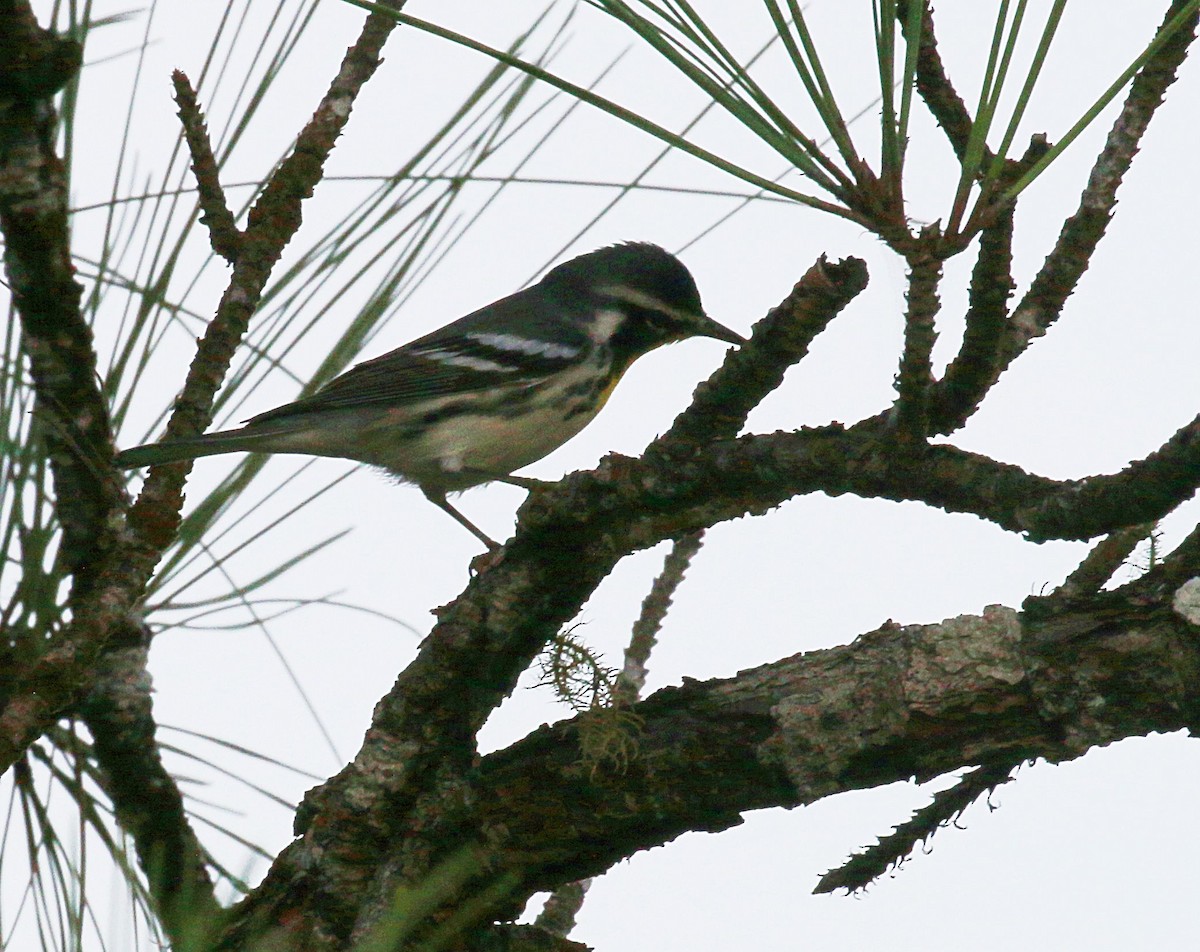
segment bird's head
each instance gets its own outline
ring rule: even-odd
[[[541,281],[546,291],[563,300],[570,299],[589,336],[597,343],[611,346],[620,363],[627,363],[658,346],[700,335],[736,344],[746,343],[743,337],[706,316],[694,278],[679,259],[658,246],[647,243],[624,243],[603,248],[556,266]]]

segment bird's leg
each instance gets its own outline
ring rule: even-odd
[[[499,544],[486,535],[451,504],[444,493],[421,487],[426,498],[449,515],[481,541],[489,550],[494,552],[500,548]]]

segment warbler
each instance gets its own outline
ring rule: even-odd
[[[292,453],[343,458],[368,463],[410,483],[492,549],[496,544],[447,501],[447,494],[497,479],[528,485],[510,473],[542,458],[571,438],[595,417],[632,361],[661,345],[698,335],[740,345],[745,339],[705,315],[695,280],[681,261],[655,244],[630,242],[606,247],[557,265],[537,283],[383,355],[353,367],[310,396],[254,416],[241,428],[135,447],[117,454],[117,466],[133,468],[232,452]]]

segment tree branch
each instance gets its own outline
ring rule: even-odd
[[[1154,530],[1154,524],[1136,525],[1111,533],[1098,542],[1079,565],[1050,597],[1072,599],[1092,594],[1100,590],[1133,552],[1141,541],[1147,538]]]
[[[583,532],[518,534],[501,563],[473,579],[463,596],[439,612],[439,621],[416,657],[377,706],[372,725],[355,760],[327,783],[309,793],[297,816],[297,830],[304,838],[281,857],[272,873],[290,879],[299,874],[322,899],[323,928],[333,935],[350,935],[357,910],[347,908],[335,898],[361,894],[363,856],[375,855],[392,838],[412,840],[413,828],[454,812],[446,791],[467,792],[463,783],[475,756],[474,736],[549,639],[570,620],[613,566],[632,550],[629,538],[605,535],[600,520]],[[655,445],[663,468],[675,466],[666,455],[692,451],[692,442],[707,434],[736,433],[750,409],[781,380],[786,367],[800,358],[817,332],[866,284],[863,263],[852,259],[842,264],[812,268],[785,302],[760,322],[749,346],[729,353],[722,369],[698,389],[692,406]],[[286,910],[246,912],[246,916],[286,917]],[[663,537],[677,537],[703,527],[698,524]]]
[[[479,809],[500,842],[503,868],[521,870],[524,893],[551,888],[559,882],[597,874],[620,860],[691,830],[717,831],[737,824],[747,809],[805,804],[842,792],[911,779],[928,779],[967,765],[1039,757],[1058,763],[1124,737],[1195,726],[1200,710],[1200,644],[1191,625],[1167,610],[1169,595],[1151,606],[1134,601],[1078,606],[1069,613],[1041,621],[996,605],[980,616],[962,616],[936,625],[886,626],[843,647],[811,652],[719,680],[663,689],[635,707],[644,722],[639,755],[624,773],[596,778],[579,767],[577,720],[547,727],[482,761]],[[1054,644],[1054,655],[1042,654],[1039,644]]]
[[[533,493],[519,512],[519,533],[508,547],[509,557],[535,557],[525,546],[530,540],[535,548],[552,534],[573,531],[603,533],[605,550],[636,551],[696,529],[750,514],[760,515],[791,498],[811,492],[921,502],[949,512],[967,512],[1038,542],[1059,539],[1083,540],[1139,523],[1156,521],[1193,495],[1200,480],[1200,420],[1198,416],[1152,453],[1118,473],[1058,481],[948,445],[932,445],[918,454],[898,453],[886,429],[874,418],[844,430],[839,424],[790,432],[743,436],[698,448],[682,463],[608,456],[595,471],[574,474],[552,489]]]
[[[1116,205],[1116,193],[1137,152],[1143,136],[1173,82],[1195,36],[1200,11],[1196,13],[1151,55],[1135,78],[1121,110],[1095,163],[1075,214],[1066,220],[1056,243],[1008,323],[996,370],[997,377],[1038,337],[1043,336],[1061,312],[1067,298],[1074,291],[1104,233]],[[1188,0],[1173,0],[1163,20],[1164,25],[1175,17]]]
[[[928,433],[928,403],[933,380],[931,356],[936,339],[935,319],[940,306],[938,290],[942,275],[942,260],[936,255],[940,236],[938,227],[934,225],[923,228],[907,258],[909,270],[904,329],[904,345],[896,381],[898,396],[891,419],[899,441],[906,445],[924,444]]]
[[[717,831],[738,824],[745,810],[805,804],[839,793],[910,779],[929,779],[967,765],[1042,757],[1057,763],[1121,738],[1200,724],[1200,642],[1191,623],[1171,610],[1173,592],[1160,592],[1156,599],[1107,593],[1057,614],[1021,613],[1000,606],[933,625],[886,625],[847,646],[805,653],[723,679],[664,689],[634,707],[643,724],[637,755],[621,773],[581,768],[580,718],[542,728],[516,744],[482,759],[462,835],[492,856],[477,863],[476,896],[503,877],[520,876],[517,893],[506,892],[496,914],[510,915],[528,895],[600,873],[622,859],[690,831]],[[321,861],[303,839],[287,849],[252,901],[236,911],[254,922],[297,922],[327,898],[314,891],[308,861]],[[349,803],[374,804],[378,784],[360,772],[341,793]],[[384,852],[360,855],[359,879],[365,883],[386,859]],[[357,815],[325,816],[324,822],[353,823]],[[390,763],[393,770],[408,770],[409,760]]]
[[[937,123],[941,127],[960,162],[964,159],[973,124],[970,114],[946,73],[937,45],[931,6],[928,0],[902,0],[896,7],[897,20],[903,32],[908,22],[908,3],[921,1],[923,8],[921,30],[915,76],[917,90]],[[985,147],[980,166],[985,168],[991,164],[993,154]],[[906,41],[910,43],[913,39],[905,34]]]
[[[597,471],[575,474],[553,489],[533,493],[520,512],[519,530],[496,565],[471,581],[462,597],[444,609],[417,657],[378,705],[360,752],[341,773],[308,795],[296,819],[300,839],[281,855],[267,881],[292,885],[283,893],[276,884],[256,894],[238,914],[244,920],[299,921],[296,913],[319,907],[328,934],[349,936],[357,910],[344,904],[361,893],[388,843],[413,841],[412,832],[453,819],[454,827],[469,826],[470,804],[478,795],[465,779],[474,756],[474,735],[544,644],[567,622],[618,560],[630,552],[728,518],[766,510],[798,492],[820,491],[923,501],[953,511],[969,511],[1039,539],[1100,533],[1097,521],[1148,521],[1142,511],[1149,504],[1165,510],[1191,491],[1200,475],[1200,420],[1159,455],[1115,476],[1062,483],[947,446],[931,446],[924,454],[895,454],[876,427],[829,428],[730,440],[696,448],[685,464],[608,457]],[[1152,491],[1137,488],[1172,471],[1177,478]],[[713,763],[713,777],[746,765]]]
[[[891,834],[880,837],[876,844],[855,854],[841,866],[823,875],[814,890],[814,894],[831,893],[838,889],[855,891],[863,889],[890,869],[897,867],[919,846],[930,839],[939,829],[954,821],[980,796],[991,793],[996,787],[1011,780],[1015,766],[1007,762],[997,765],[986,765],[970,771],[951,787],[936,793],[929,804],[914,813],[910,819],[898,825]]]
[[[322,175],[323,165],[350,113],[355,98],[378,64],[380,50],[396,21],[379,13],[370,15],[356,43],[347,52],[339,72],[288,159],[282,163],[254,207],[231,281],[200,345],[167,428],[168,437],[195,434],[210,423],[212,401],[245,330],[272,267],[300,224],[301,205]],[[63,712],[80,699],[90,687],[94,667],[113,632],[123,628],[164,550],[178,526],[183,486],[190,463],[153,468],[128,516],[127,531],[94,571],[96,580],[75,608],[73,618],[31,669],[16,676],[23,692],[8,699],[0,715],[0,771],[4,770]],[[79,293],[73,282],[58,289],[64,294]],[[53,166],[57,158],[40,160]],[[105,452],[112,454],[111,438]],[[66,255],[65,244],[57,254]]]
[[[324,165],[349,117],[358,94],[379,65],[382,47],[397,21],[378,12],[369,15],[357,40],[347,51],[340,68],[314,114],[300,134],[290,155],[282,162],[251,209],[229,283],[216,312],[200,342],[165,432],[165,439],[188,437],[204,431],[212,420],[212,404],[275,264],[301,225],[301,207],[323,175]],[[145,555],[155,563],[178,529],[183,498],[182,491],[191,462],[152,467],[129,517],[129,524]],[[381,5],[400,10],[405,0],[385,0]]]
[[[152,714],[151,683],[146,664],[148,647],[138,645],[105,653],[94,686],[81,711],[93,739],[93,750],[104,777],[104,788],[113,805],[120,827],[131,837],[160,921],[174,946],[182,948],[215,929],[222,916],[206,866],[207,856],[188,820],[178,786],[162,762],[155,737],[156,723]]]
[[[201,222],[208,227],[212,249],[230,263],[235,263],[240,253],[243,237],[228,206],[220,181],[218,164],[213,153],[203,115],[188,77],[181,70],[174,70],[172,77],[179,117],[184,129],[185,137],[192,160],[192,169],[197,182],[198,203],[201,210]]]
[[[522,925],[510,923],[501,923],[478,930],[466,948],[473,952],[592,952],[592,947],[573,941],[537,926]]]
[[[999,348],[1005,333],[1008,314],[1007,304],[1015,286],[1011,274],[1014,206],[1010,205],[1000,211],[995,222],[981,231],[979,252],[972,274],[963,340],[959,352],[948,366],[941,380],[932,388],[930,434],[945,435],[958,430],[976,410],[998,377]]]
[[[114,447],[107,407],[98,384],[92,333],[79,308],[83,288],[76,279],[69,248],[67,171],[54,149],[58,119],[50,97],[78,71],[82,54],[79,44],[40,28],[26,0],[5,0],[0,5],[0,231],[3,235],[5,275],[22,329],[22,347],[29,361],[35,397],[35,433],[46,443],[62,535],[60,557],[66,570],[74,576],[70,599],[75,607],[96,583],[103,555],[113,542],[108,515],[125,504],[120,485],[109,476]]]
[[[639,615],[634,624],[629,644],[625,651],[623,666],[614,689],[614,703],[629,704],[639,700],[644,689],[649,657],[657,642],[657,635],[671,605],[673,596],[681,583],[692,559],[700,549],[703,541],[703,529],[674,540],[661,572],[655,579],[650,592],[643,601]]]
[[[734,437],[741,430],[750,412],[780,385],[787,370],[805,357],[813,340],[868,285],[866,263],[856,257],[830,263],[823,255],[803,276],[786,298],[755,325],[748,343],[728,353],[721,367],[696,389],[691,405],[676,418],[670,429],[650,445],[649,453],[668,453],[704,442]]]

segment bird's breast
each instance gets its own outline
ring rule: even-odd
[[[488,481],[488,477],[506,475],[547,455],[573,437],[596,416],[616,384],[607,348],[599,348],[587,361],[535,383],[497,389],[492,393],[463,395],[443,401],[419,426],[409,425],[409,435],[385,450],[381,440],[375,462],[402,478],[432,488],[450,492]]]

